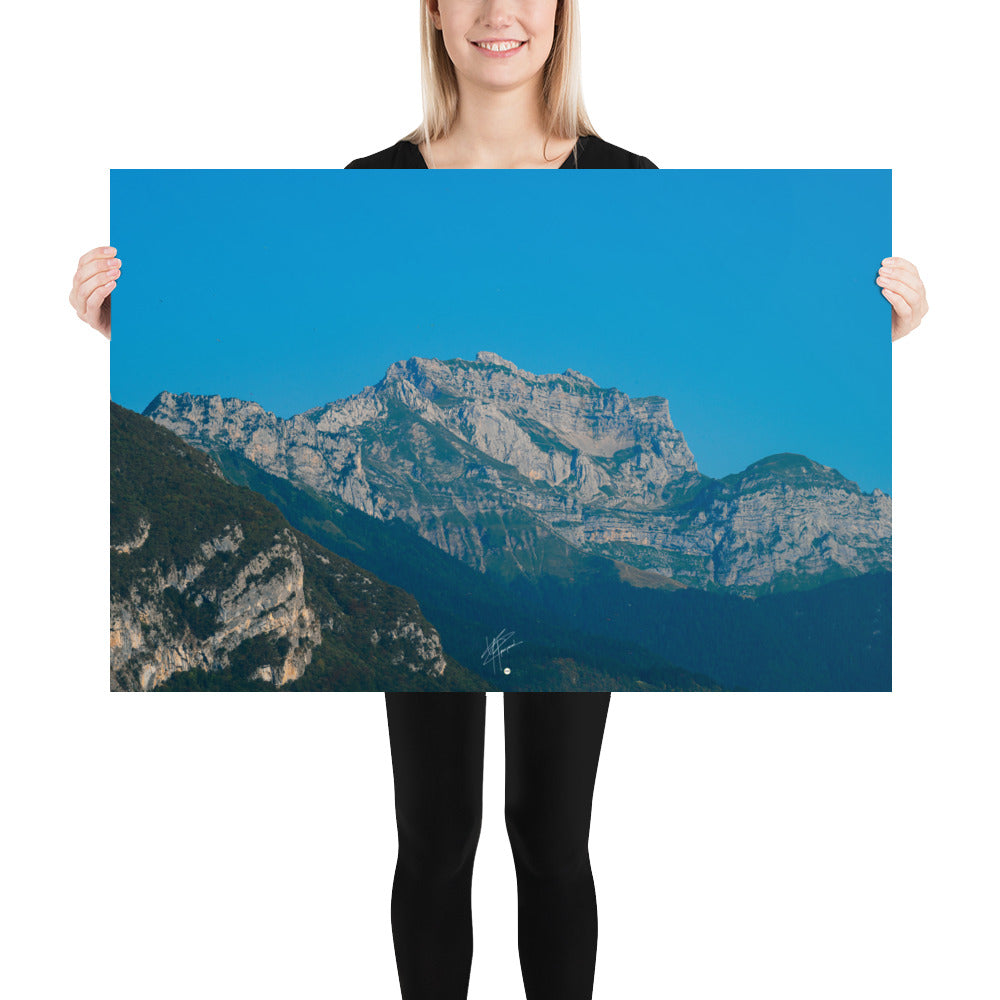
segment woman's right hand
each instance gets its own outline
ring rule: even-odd
[[[111,340],[111,310],[110,295],[120,274],[121,261],[116,257],[114,247],[97,247],[84,254],[79,261],[69,297],[70,302],[79,317]]]

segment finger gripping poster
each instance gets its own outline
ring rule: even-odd
[[[112,240],[124,265],[113,303],[111,434],[111,689],[121,691],[622,691],[891,690],[891,523],[890,308],[874,282],[881,259],[890,253],[891,173],[883,170],[435,171],[113,170]]]

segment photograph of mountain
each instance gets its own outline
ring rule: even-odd
[[[116,295],[111,408],[111,689],[116,690],[580,691],[891,690],[891,445],[888,307],[873,278],[890,245],[890,171],[597,171],[567,179],[541,171],[439,171],[415,180],[406,171],[112,171],[112,238],[130,274]],[[546,218],[543,245],[525,239],[519,217]]]

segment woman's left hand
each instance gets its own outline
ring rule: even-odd
[[[883,259],[876,282],[882,289],[882,293],[892,306],[891,340],[894,341],[906,335],[918,326],[928,310],[925,289],[915,266],[907,260],[897,257]]]

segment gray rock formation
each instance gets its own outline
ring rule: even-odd
[[[673,425],[665,398],[631,399],[568,368],[562,375],[534,375],[485,350],[473,361],[412,358],[392,365],[378,385],[283,421],[254,402],[161,392],[143,412],[199,448],[230,448],[270,473],[336,496],[378,518],[400,517],[433,543],[473,566],[515,573],[572,572],[570,564],[583,553],[601,554],[661,575],[666,583],[756,593],[891,568],[891,500],[878,490],[869,495],[834,470],[797,455],[772,456],[723,481],[702,476],[682,435]]]
[[[211,634],[201,639],[188,630],[178,638],[174,618],[163,604],[162,595],[170,587],[182,594],[196,584],[217,552],[237,552],[244,537],[239,523],[229,533],[201,544],[201,558],[187,563],[182,571],[171,565],[165,572],[155,567],[144,575],[142,587],[135,587],[127,600],[111,600],[111,690],[152,690],[175,672],[199,667],[208,670],[227,659],[227,654],[249,638],[260,635],[288,640],[289,649],[279,664],[265,666],[254,677],[280,686],[303,675],[310,658],[310,646],[321,643],[321,624],[305,600],[303,584],[304,571],[301,552],[291,531],[284,531],[267,551],[255,552],[223,587],[198,588],[197,605],[209,599],[218,609],[218,623]],[[141,544],[116,551],[132,553],[141,548]]]

